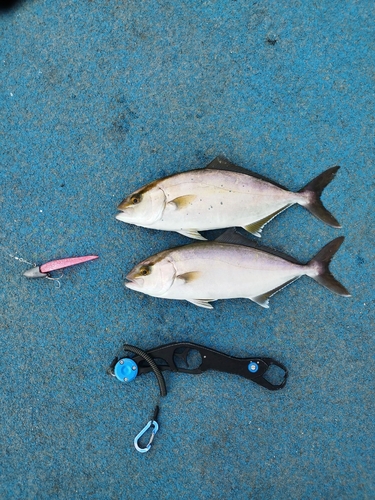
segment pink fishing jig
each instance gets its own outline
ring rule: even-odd
[[[23,273],[25,277],[31,278],[35,278],[48,277],[50,272],[53,271],[63,269],[72,266],[99,258],[99,256],[95,255],[87,255],[89,256],[73,257],[51,261],[36,267],[30,269]]]

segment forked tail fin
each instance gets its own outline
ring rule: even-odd
[[[320,198],[321,195],[324,189],[333,179],[336,173],[340,167],[338,165],[327,170],[315,178],[300,190],[299,193],[304,193],[306,201],[299,203],[308,210],[316,217],[332,227],[341,228],[340,223],[335,218],[324,206]]]
[[[322,248],[312,260],[307,264],[313,272],[309,276],[326,288],[339,295],[349,297],[352,296],[345,287],[335,279],[329,269],[329,265],[333,257],[340,247],[345,237],[338,237]]]

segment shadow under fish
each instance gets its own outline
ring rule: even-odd
[[[9,12],[25,3],[25,0],[2,0],[0,3],[0,13],[3,12]]]

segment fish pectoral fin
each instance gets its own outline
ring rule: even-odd
[[[264,226],[280,213],[292,205],[289,204],[284,207],[280,209],[266,217],[250,224],[243,226],[243,229],[258,237],[261,237],[261,233]]]
[[[198,278],[201,273],[198,271],[190,271],[192,272],[187,272],[176,276],[176,279],[181,280],[185,283],[189,283],[193,281]]]
[[[205,308],[208,309],[213,309],[213,307],[210,303],[210,302],[216,300],[214,299],[185,299],[189,302],[199,307]]]
[[[249,299],[261,306],[265,308],[269,308],[269,298],[288,285],[295,281],[299,277],[295,277],[281,285],[270,291],[266,292],[265,293],[255,297],[249,297]]]
[[[176,209],[180,209],[188,207],[194,200],[196,197],[196,195],[184,195],[179,197],[178,197],[168,202],[168,205],[172,206]]]
[[[179,232],[178,233],[188,237],[191,238],[199,240],[207,241],[207,239],[202,236],[196,229],[187,229],[185,230],[180,230],[175,232]]]

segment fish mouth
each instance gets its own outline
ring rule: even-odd
[[[123,211],[121,212],[117,214],[116,214],[115,218],[118,220],[122,221],[126,221],[127,217],[126,219],[125,215]]]
[[[133,214],[134,210],[134,206],[129,201],[125,200],[124,200],[118,205],[117,209],[120,213],[116,214],[116,219],[118,220],[127,222],[129,218]]]
[[[119,209],[118,207],[119,212],[115,216],[116,219],[125,222],[129,222],[133,220],[134,218],[134,212],[133,207],[127,207],[129,208]]]
[[[126,287],[133,290],[137,290],[141,289],[144,283],[144,279],[139,277],[132,277],[131,275],[127,275],[129,276],[126,276],[126,280],[128,280],[125,284]]]

